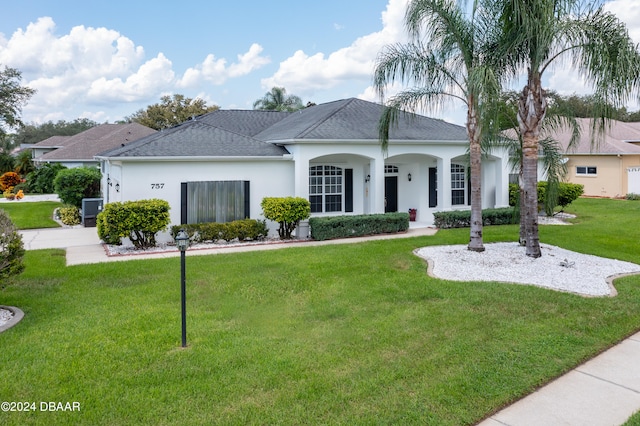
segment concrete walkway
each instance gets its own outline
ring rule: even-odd
[[[508,407],[494,414],[478,425],[483,426],[537,426],[541,425],[550,426],[563,425],[576,426],[621,425],[640,408],[640,332],[610,349]],[[108,256],[97,235],[96,228],[75,227],[21,231],[26,250],[50,248],[66,248],[67,265],[87,264],[112,261],[174,257],[179,255],[178,250],[147,254]],[[434,234],[437,230],[412,223],[414,227],[404,234],[385,235],[319,242],[312,241],[210,248],[205,249],[189,248],[188,256],[262,250],[271,250],[297,246],[310,246],[354,243],[367,240],[402,238]]]

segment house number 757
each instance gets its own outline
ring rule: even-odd
[[[162,189],[164,187],[164,183],[152,183],[151,185],[151,189]]]

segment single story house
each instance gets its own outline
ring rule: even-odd
[[[592,120],[587,118],[578,118],[581,131],[580,140],[572,147],[568,147],[571,136],[570,128],[563,128],[557,131],[549,133],[548,136],[558,141],[565,154],[567,170],[565,181],[584,185],[584,195],[603,197],[623,197],[629,193],[640,194],[640,144],[640,123],[629,123],[612,120],[602,136],[593,137],[592,126]]]
[[[312,216],[381,213],[417,209],[417,221],[428,225],[433,223],[433,212],[469,208],[468,143],[466,128],[419,115],[400,114],[397,126],[391,130],[388,152],[382,151],[378,137],[378,122],[384,108],[379,104],[352,98],[311,106],[296,112],[250,110],[219,110],[195,118],[175,127],[152,134],[121,147],[104,152],[95,157],[101,164],[104,203],[156,198],[170,202],[171,225],[212,221],[224,222],[247,217],[257,219],[263,218],[260,204],[264,197],[300,196],[311,201]],[[482,160],[483,207],[503,207],[508,205],[508,152],[497,150]]]
[[[114,148],[123,146],[139,138],[155,133],[155,130],[137,123],[130,123],[126,124],[103,124],[94,127],[72,136],[53,136],[31,146],[33,162],[37,164],[50,163],[59,163],[69,168],[80,167],[97,167],[100,163],[93,157],[99,153]]]

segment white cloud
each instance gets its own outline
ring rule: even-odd
[[[237,56],[237,61],[228,65],[226,59],[216,59],[212,53],[199,65],[186,71],[181,79],[176,78],[172,62],[162,52],[147,60],[143,48],[115,30],[78,26],[72,28],[68,34],[57,34],[55,22],[49,17],[42,17],[22,29],[16,30],[10,37],[0,34],[0,64],[18,69],[22,74],[22,84],[37,90],[23,110],[23,114],[30,121],[42,122],[48,120],[69,119],[81,116],[102,121],[121,119],[122,115],[112,116],[99,108],[112,111],[118,108],[130,109],[129,114],[142,107],[140,103],[157,101],[160,96],[186,87],[201,90],[204,83],[222,84],[230,79],[246,75],[270,62],[269,58],[261,55],[263,48],[255,43],[244,53]]]
[[[269,63],[271,59],[260,55],[264,49],[259,44],[253,43],[246,53],[237,56],[238,61],[227,66],[227,59],[216,59],[213,54],[209,54],[202,63],[192,68],[187,69],[182,77],[177,84],[178,87],[194,87],[199,85],[204,82],[208,82],[217,85],[223,85],[228,79],[246,75],[256,70]]]
[[[91,82],[89,90],[87,94],[87,100],[93,103],[109,103],[115,101],[133,102],[143,99],[147,99],[151,94],[155,94],[169,87],[174,79],[174,73],[172,69],[172,63],[161,52],[157,57],[143,64],[134,74],[130,74],[125,78],[120,78],[108,79],[102,76]]]
[[[275,86],[286,87],[289,92],[300,96],[313,94],[318,91],[333,88],[343,82],[357,80],[370,83],[376,57],[383,46],[403,40],[404,36],[403,20],[408,0],[389,0],[386,10],[382,14],[383,30],[358,38],[349,46],[329,54],[319,53],[310,56],[301,50],[296,51],[293,55],[281,62],[275,74],[261,81],[262,87],[267,90]]]
[[[606,3],[604,7],[607,10],[615,14],[621,21],[625,23],[629,31],[629,34],[635,43],[640,43],[640,3],[636,0],[614,0]]]

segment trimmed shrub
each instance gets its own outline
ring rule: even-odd
[[[626,194],[625,199],[630,200],[640,200],[640,194],[631,193],[627,193],[629,194]]]
[[[565,207],[584,194],[584,185],[562,182],[561,181],[558,185],[557,203],[552,206],[548,206],[546,212],[549,216],[553,214],[553,208],[560,206],[562,212]],[[538,182],[537,193],[538,204],[541,206],[545,206],[548,182],[542,181]],[[509,206],[516,206],[519,195],[519,186],[516,184],[509,184]]]
[[[311,213],[310,202],[306,199],[299,197],[284,197],[280,198],[274,197],[264,197],[261,203],[263,211],[264,217],[268,219],[279,223],[279,233],[280,239],[292,239],[291,235],[301,220],[309,218]]]
[[[59,170],[54,180],[54,188],[63,203],[72,205],[81,208],[83,198],[95,198],[100,196],[100,185],[101,173],[97,168],[82,167],[78,168]]]
[[[206,242],[215,242],[222,239],[228,242],[236,239],[241,242],[244,241],[255,241],[264,239],[268,234],[268,229],[265,221],[249,219],[244,219],[226,223],[221,223],[211,222],[205,223],[176,225],[171,227],[171,234],[174,239],[178,232],[183,228],[193,243]]]
[[[54,183],[56,177],[59,171],[67,169],[66,167],[59,163],[46,163],[38,167],[26,176],[26,182],[28,186],[28,192],[39,194],[51,194],[55,192]]]
[[[357,215],[347,215],[324,217],[313,217],[308,221],[311,229],[311,238],[320,241],[330,239],[362,236],[386,233],[393,233],[404,232],[409,229],[409,213],[387,213],[383,214]]]
[[[17,173],[13,172],[5,172],[0,178],[0,190],[5,191],[10,188],[12,188],[21,183],[21,178]]]
[[[96,224],[99,237],[107,244],[121,245],[123,237],[128,237],[136,249],[142,250],[156,246],[155,237],[157,233],[166,229],[170,221],[169,212],[169,204],[166,200],[154,199],[145,200],[109,203],[104,206],[103,211],[96,216]]]
[[[81,222],[80,212],[78,208],[74,206],[65,205],[61,207],[57,210],[57,214],[62,223],[69,226],[79,225]]]
[[[24,269],[23,257],[25,252],[23,244],[22,237],[19,233],[17,228],[8,215],[4,210],[0,209],[0,279],[5,280],[13,276],[21,273]]]
[[[471,217],[471,210],[458,210],[456,211],[434,212],[434,224],[438,229],[461,228],[470,227]],[[483,226],[496,225],[515,224],[519,222],[519,216],[514,208],[500,208],[498,209],[486,209],[482,211]]]

